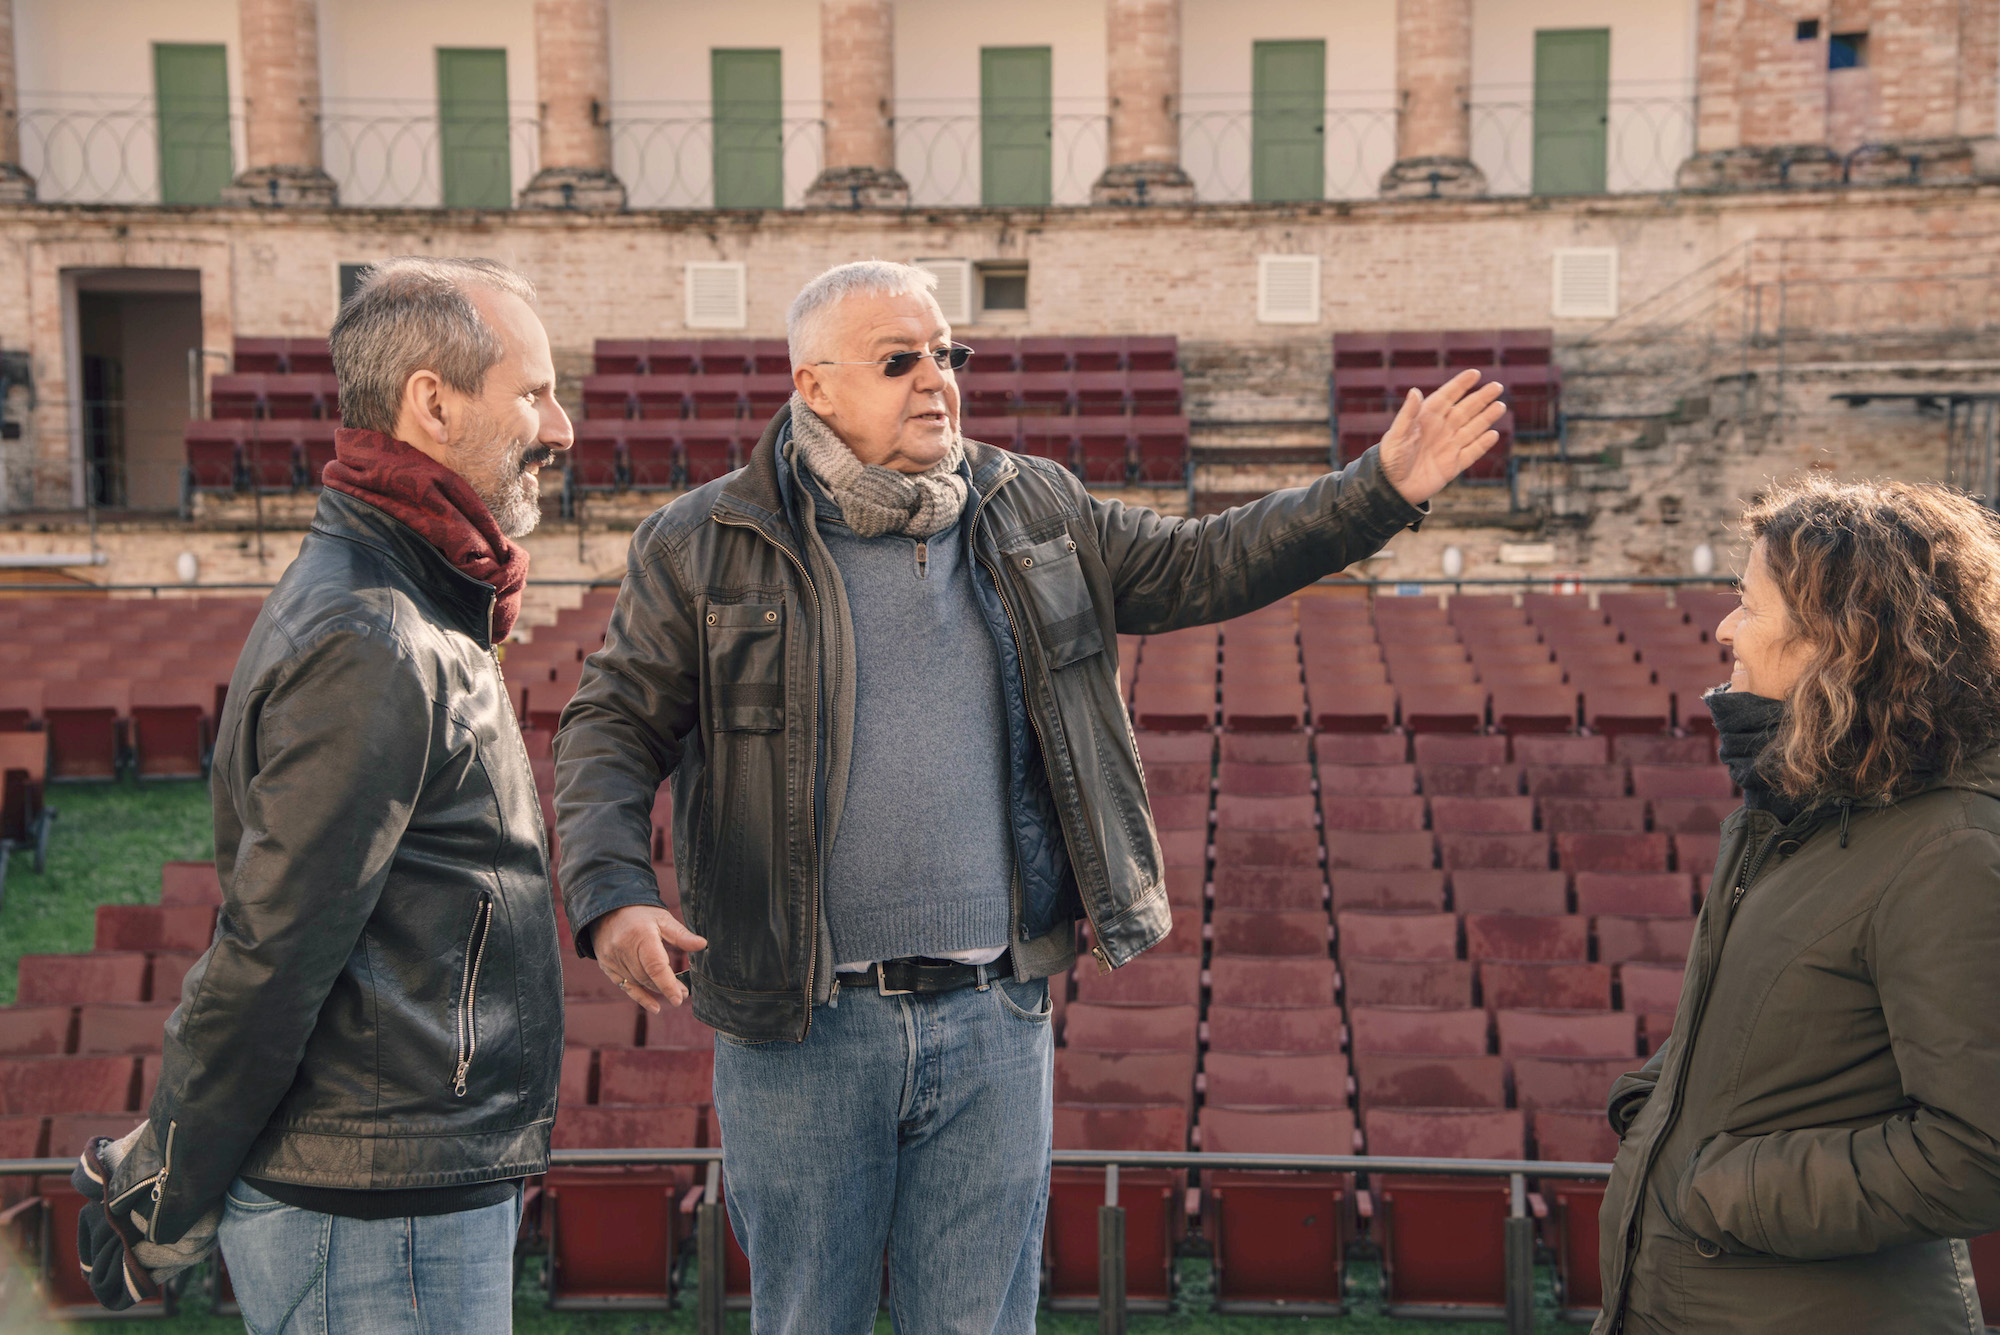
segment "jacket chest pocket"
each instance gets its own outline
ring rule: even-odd
[[[785,608],[779,604],[710,604],[704,615],[705,649],[704,689],[714,732],[778,732],[785,724]]]
[[[1062,668],[1104,650],[1102,631],[1080,564],[1075,541],[1065,534],[1045,542],[1002,553],[1026,593],[1051,670]]]

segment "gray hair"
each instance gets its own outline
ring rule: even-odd
[[[786,322],[790,360],[794,368],[820,358],[824,351],[825,323],[837,304],[852,296],[897,296],[927,294],[937,286],[935,274],[912,265],[876,260],[865,260],[838,265],[823,272],[802,287],[787,311]]]
[[[343,426],[393,433],[407,379],[418,370],[433,370],[446,385],[462,394],[479,394],[487,372],[503,356],[503,345],[466,293],[473,285],[535,301],[534,285],[508,267],[490,259],[401,256],[371,265],[354,295],[340,309],[330,334],[332,364],[339,383],[339,410]]]

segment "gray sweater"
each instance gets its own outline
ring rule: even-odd
[[[826,873],[823,900],[838,964],[1004,947],[1011,941],[1013,852],[1008,828],[1006,719],[997,649],[971,583],[974,574],[959,524],[921,542],[898,535],[862,539],[839,521],[839,510],[813,479],[818,529],[843,579],[855,635],[857,670],[853,747],[845,803]]]

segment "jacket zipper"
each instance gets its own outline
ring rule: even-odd
[[[977,557],[994,581],[996,595],[1002,604],[1022,667],[1024,694],[1027,686],[1026,655],[1017,624],[996,566],[983,555]],[[1104,937],[1085,895],[1079,886],[1079,900],[1092,929],[1093,944],[1092,953],[1098,961],[1101,974],[1113,970],[1105,950]],[[1024,698],[1023,704],[1036,735],[1046,768],[1049,763],[1049,749],[1032,701]],[[1003,477],[982,497],[972,516],[975,556],[980,522],[986,504],[1009,479]],[[1024,896],[1017,873],[1015,892],[1024,901],[1016,904],[1016,930],[1021,934],[1026,932]]]
[[[811,859],[812,893],[809,897],[812,913],[808,935],[809,949],[804,991],[805,1005],[805,1027],[801,1034],[801,1042],[810,1033],[818,946],[818,923],[821,895],[819,833],[817,822],[816,780],[821,704],[821,672],[814,671],[812,746],[809,756],[807,797],[812,837]],[[713,519],[720,525],[743,528],[757,534],[786,556],[797,568],[811,598],[816,631],[823,618],[816,587],[804,562],[797,556],[754,525],[733,521],[716,514]]]
[[[168,1184],[177,1130],[177,1120],[170,1119],[167,1140],[163,1151],[161,1168],[155,1176],[150,1196],[154,1208],[151,1223],[152,1234],[157,1235],[158,1214],[165,1189]]]
[[[462,1097],[466,1094],[469,1068],[476,1051],[476,1027],[473,1014],[479,973],[493,914],[491,893],[482,893],[467,951],[460,991],[460,1003],[457,1028],[458,1058],[452,1087],[455,1096]]]

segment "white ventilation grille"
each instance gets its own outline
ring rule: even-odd
[[[738,329],[747,325],[745,265],[740,262],[691,262],[685,265],[686,307],[685,323],[688,328]]]
[[[1315,255],[1267,255],[1258,257],[1257,318],[1260,323],[1311,324],[1320,322],[1320,257]]]
[[[1552,314],[1555,318],[1608,319],[1615,317],[1618,309],[1618,251],[1615,247],[1557,248],[1553,254]]]
[[[954,325],[967,325],[973,323],[972,305],[974,278],[972,260],[959,258],[919,258],[913,261],[914,266],[932,273],[938,281],[933,294],[946,321]]]

